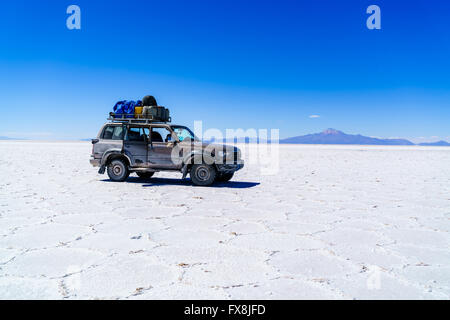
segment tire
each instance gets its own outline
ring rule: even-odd
[[[107,172],[109,177],[112,181],[118,182],[122,182],[126,180],[130,174],[128,169],[127,166],[124,161],[118,159],[111,161],[111,162],[108,166]]]
[[[190,174],[191,179],[194,185],[199,186],[208,186],[212,184],[215,180],[216,176],[216,171],[214,167],[210,165],[204,164],[194,164],[191,169]]]
[[[149,179],[153,176],[154,172],[136,172],[137,176],[142,179]]]
[[[234,172],[230,172],[232,173],[221,173],[217,174],[216,179],[217,182],[227,182],[232,179],[233,175],[234,177]]]
[[[157,104],[156,99],[152,96],[150,95],[145,96],[142,100],[142,105],[145,106],[157,106]]]

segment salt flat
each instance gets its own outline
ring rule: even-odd
[[[159,173],[152,180],[142,181],[133,176],[125,183],[109,182],[107,175],[98,175],[88,162],[91,146],[89,142],[57,142],[1,141],[0,146],[0,299],[7,299],[241,299],[450,299],[450,148],[280,145],[280,169],[277,175],[262,175],[258,164],[249,164],[229,183],[205,188],[192,186],[177,173]]]

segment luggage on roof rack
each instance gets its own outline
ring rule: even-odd
[[[113,108],[114,112],[117,117],[134,118],[135,112],[135,107],[140,105],[142,101],[130,101],[125,100],[117,102]]]
[[[142,101],[129,101],[125,100],[117,102],[113,109],[115,111],[110,114],[110,118],[107,120],[124,121],[130,122],[134,120],[144,122],[171,122],[170,114],[169,109],[162,106],[158,106],[156,100],[153,96],[148,95],[144,97]]]
[[[150,95],[145,96],[142,100],[142,105],[145,106],[157,106],[157,104],[156,99],[152,96]]]
[[[169,121],[170,117],[170,114],[168,109],[164,107],[160,106],[144,106],[143,108],[141,117],[143,118],[150,119],[154,119],[165,122]]]

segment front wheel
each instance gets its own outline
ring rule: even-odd
[[[207,186],[211,185],[214,181],[216,177],[216,171],[214,167],[210,165],[204,164],[194,164],[191,169],[190,174],[191,179],[194,185],[201,186]]]
[[[227,182],[233,178],[234,172],[230,172],[232,173],[219,173],[216,177],[216,181],[219,182]]]
[[[123,161],[118,159],[119,160],[113,160],[108,166],[107,172],[109,177],[112,181],[118,182],[122,182],[126,180],[127,179],[129,175],[129,171],[126,165]]]

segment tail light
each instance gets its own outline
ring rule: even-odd
[[[92,154],[94,157],[94,145],[99,142],[99,139],[92,139],[91,143],[92,141]]]

